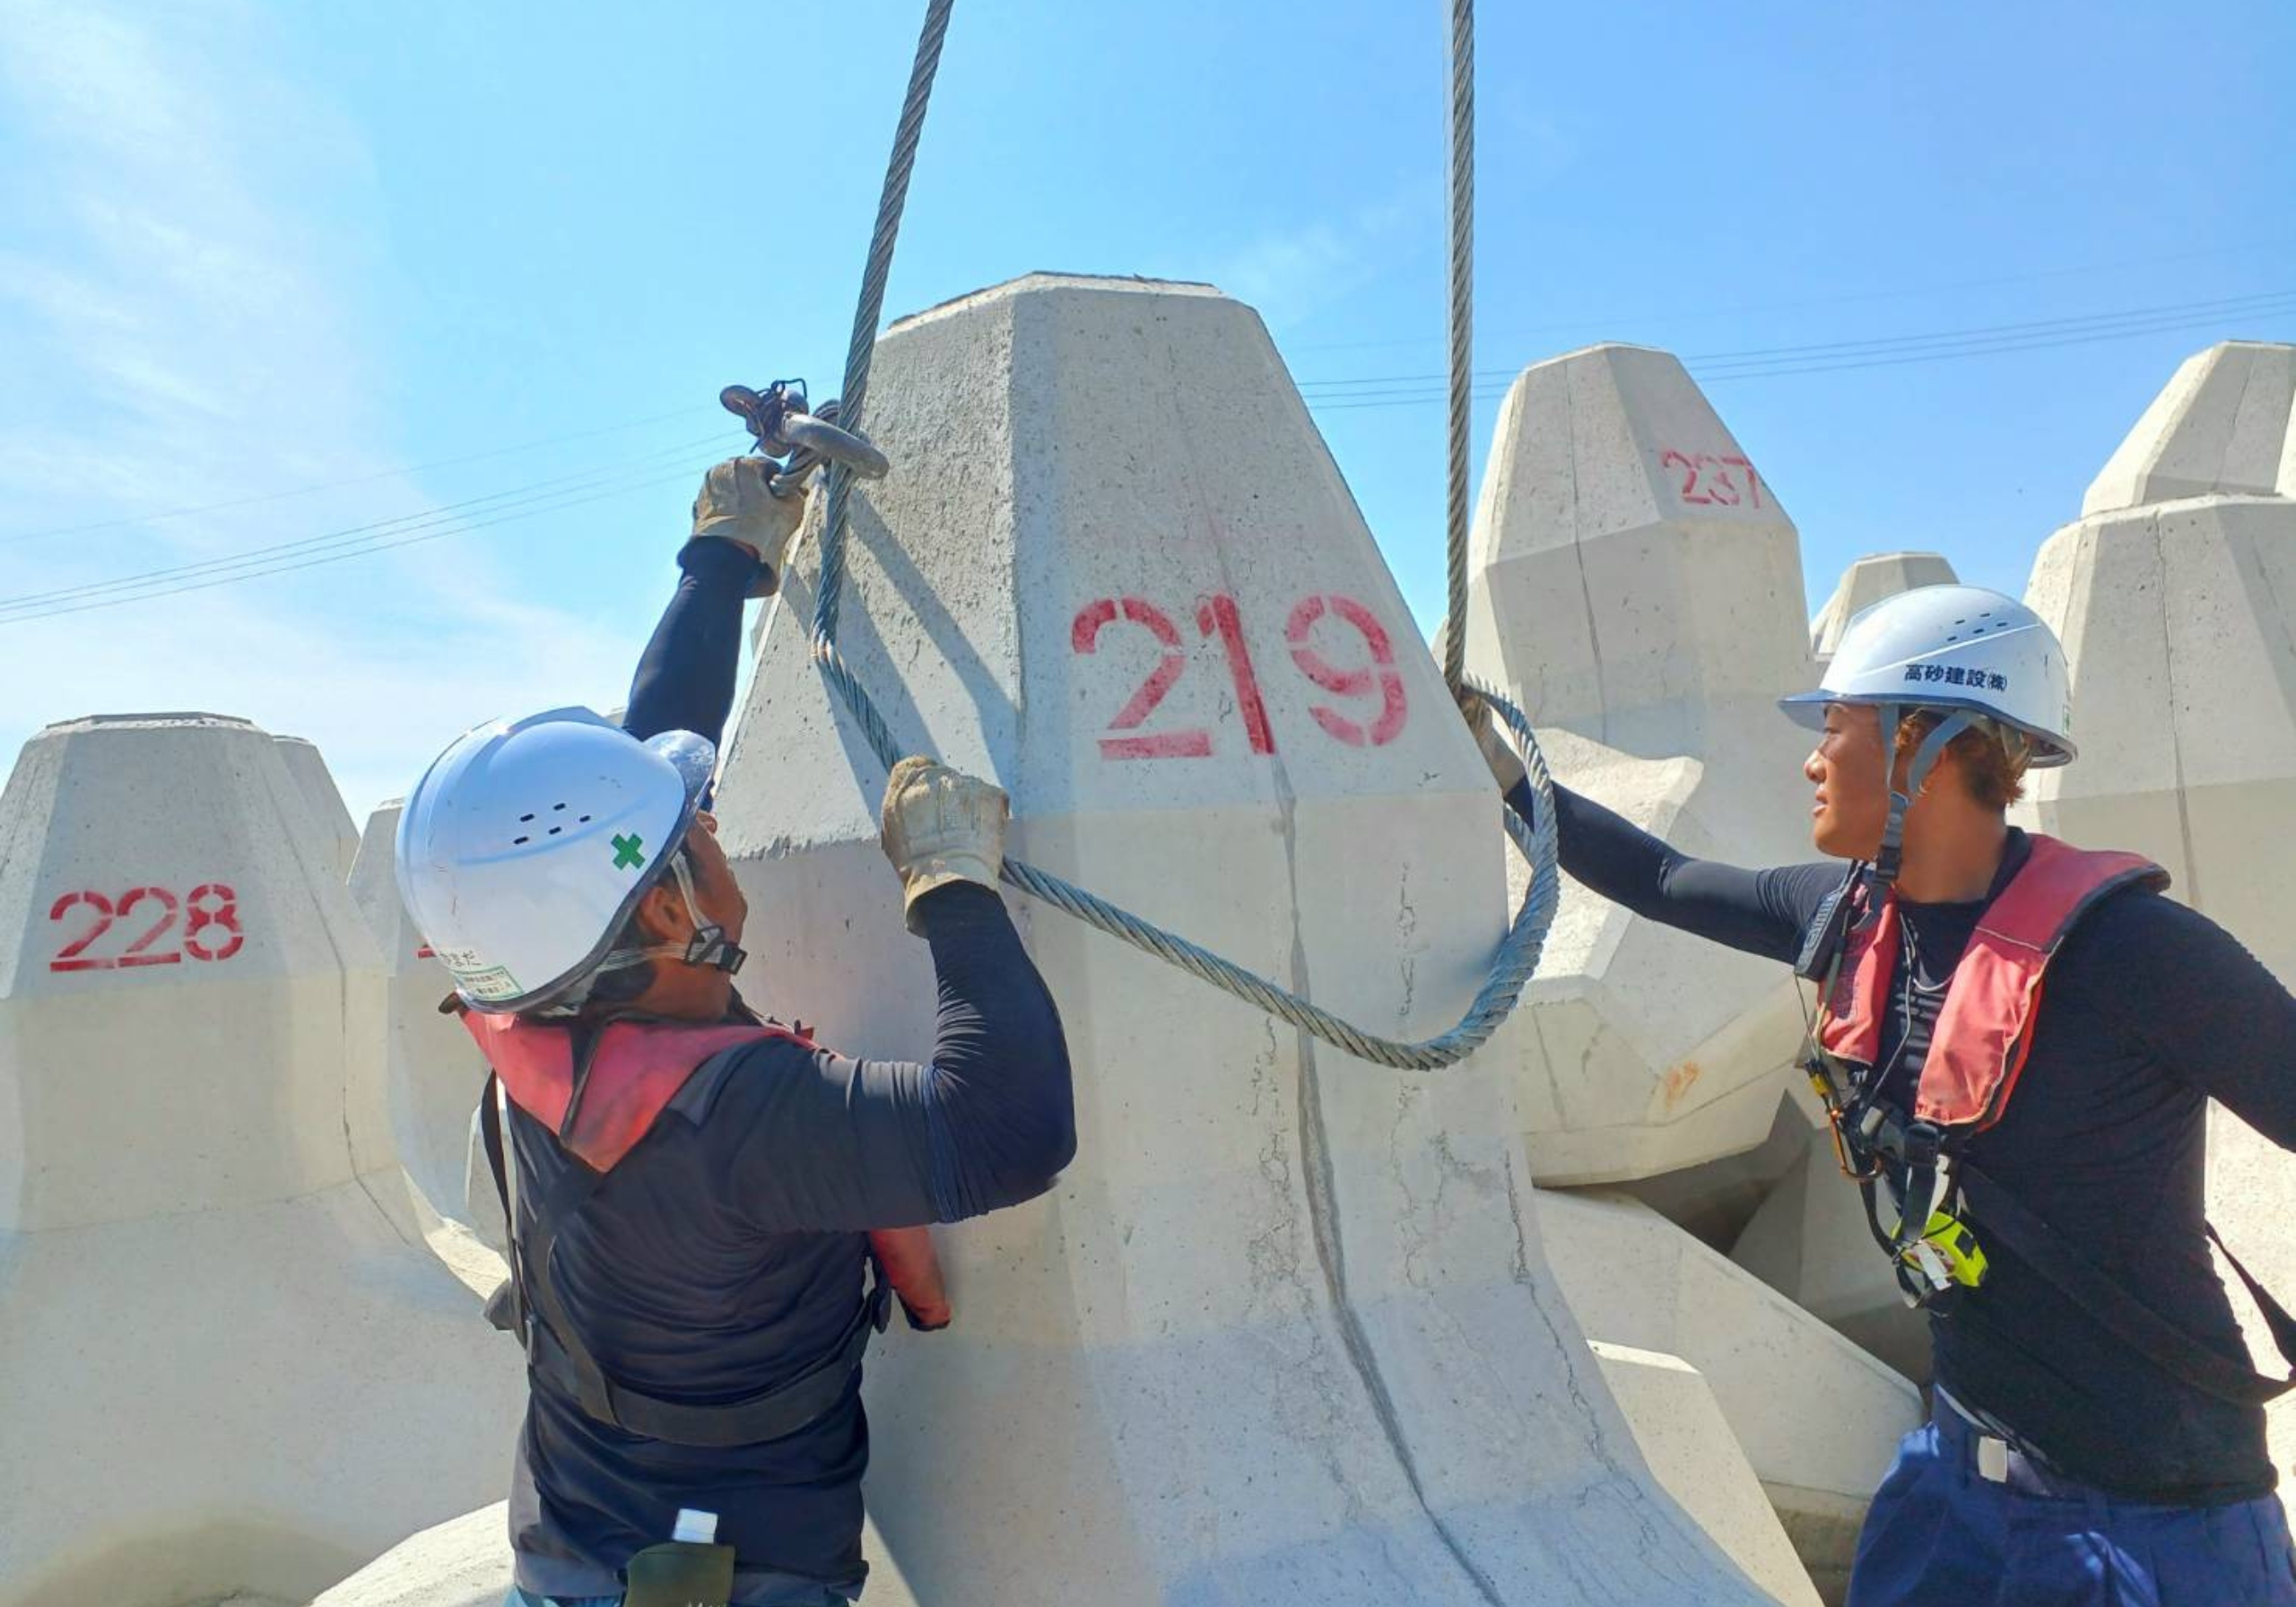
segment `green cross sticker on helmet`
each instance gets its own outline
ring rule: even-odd
[[[483,1012],[516,1013],[579,997],[587,979],[605,960],[638,900],[663,871],[698,813],[715,769],[715,746],[696,734],[676,730],[641,739],[587,709],[569,708],[479,725],[449,745],[411,792],[400,820],[396,870],[402,895],[418,930],[447,963],[465,1004]]]

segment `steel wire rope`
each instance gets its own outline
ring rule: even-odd
[[[1474,0],[1454,0],[1450,21],[1451,116],[1448,144],[1450,190],[1448,413],[1447,444],[1447,619],[1442,670],[1447,686],[1456,699],[1464,684],[1468,533],[1469,450],[1473,398],[1472,346],[1474,52]]]
[[[646,453],[620,464],[590,469],[311,536],[218,555],[214,558],[63,587],[0,598],[0,616],[53,602],[141,588],[181,578],[237,569],[249,571],[237,578],[254,578],[267,571],[272,560],[302,557],[323,550],[341,558],[357,557],[369,549],[364,543],[448,519],[500,512],[504,508],[610,486],[616,492],[627,487],[613,483],[633,473],[648,473],[670,459],[685,457],[698,447],[716,444],[720,438],[715,435]]]
[[[585,488],[570,488],[528,506],[487,509],[483,516],[465,516],[444,526],[344,551],[325,552],[239,573],[192,578],[178,584],[151,585],[147,590],[117,594],[0,617],[0,627],[112,607],[284,574],[475,532],[607,500],[632,492],[689,481],[700,465],[689,464],[671,473]]]
[[[1537,803],[1530,823],[1502,807],[1505,829],[1533,865],[1532,882],[1478,991],[1457,1026],[1431,1038],[1407,1043],[1368,1032],[1277,985],[1037,867],[1007,856],[1000,867],[1001,879],[1085,923],[1362,1059],[1400,1069],[1428,1070],[1451,1065],[1481,1046],[1513,1009],[1540,956],[1559,896],[1555,813],[1548,769],[1522,713],[1495,693],[1478,688],[1514,734],[1535,786]],[[885,287],[918,145],[953,0],[929,0],[907,94],[903,103],[865,269],[840,396],[840,424],[863,429],[867,384]],[[890,769],[902,755],[869,695],[843,660],[835,642],[844,580],[851,474],[842,464],[829,466],[812,644],[813,657],[882,764]],[[1472,0],[1454,0],[1463,11]]]

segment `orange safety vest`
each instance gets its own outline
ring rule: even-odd
[[[1913,1117],[1947,1130],[1981,1131],[2002,1119],[2027,1058],[2046,969],[2072,927],[2099,899],[2132,884],[2165,889],[2170,878],[2161,867],[2136,854],[2078,849],[2050,837],[2031,834],[2031,856],[1984,913],[1955,967],[1918,1081]],[[1836,1058],[1871,1069],[1876,1058],[1902,939],[1897,895],[1891,890],[1877,917],[1853,929],[1821,1015],[1818,1036],[1822,1049]]]

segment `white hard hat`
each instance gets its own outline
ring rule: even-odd
[[[405,801],[396,837],[396,876],[410,916],[474,1010],[505,1014],[548,1005],[596,969],[644,892],[653,885],[692,822],[716,763],[713,745],[695,734],[674,731],[642,743],[588,709],[577,707],[480,726],[461,736],[434,761]]]
[[[2031,742],[2031,766],[2061,766],[2076,755],[2071,738],[2068,677],[2065,652],[2051,629],[2022,603],[1990,590],[1954,584],[1913,588],[1874,604],[1851,617],[1818,690],[1783,698],[1779,707],[1800,724],[1822,730],[1826,705],[1833,703],[1960,710],[1991,719],[2022,733]]]

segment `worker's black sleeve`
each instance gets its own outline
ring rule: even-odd
[[[758,560],[738,544],[717,538],[689,542],[679,554],[682,579],[640,660],[629,695],[623,727],[640,741],[668,731],[691,731],[718,743],[731,715],[741,649],[744,604],[761,567]]]
[[[2114,897],[2099,904],[2067,939],[2059,967],[2075,983],[2107,969],[2090,962],[2109,960],[2110,985],[2082,987],[2083,995],[2178,1077],[2209,1094],[2283,1148],[2296,1149],[2296,997],[2235,938],[2210,919],[2165,897]]]
[[[1553,786],[1561,863],[1564,870],[1591,890],[1639,915],[1739,950],[1791,963],[1798,955],[1805,932],[1825,896],[1840,884],[1848,867],[1825,862],[1753,871],[1687,856],[1598,804],[1559,785]],[[1509,792],[1506,802],[1526,820],[1535,819],[1535,795],[1526,779]]]
[[[822,1049],[803,1055],[783,1042],[739,1050],[752,1064],[734,1066],[725,1084],[734,1120],[744,1132],[726,1186],[741,1213],[761,1231],[850,1230],[956,1220],[1028,1200],[1044,1192],[1074,1155],[1076,1142],[1070,1064],[1058,1012],[996,891],[961,882],[934,890],[918,902],[936,973],[940,1005],[930,1063],[856,1060]]]

